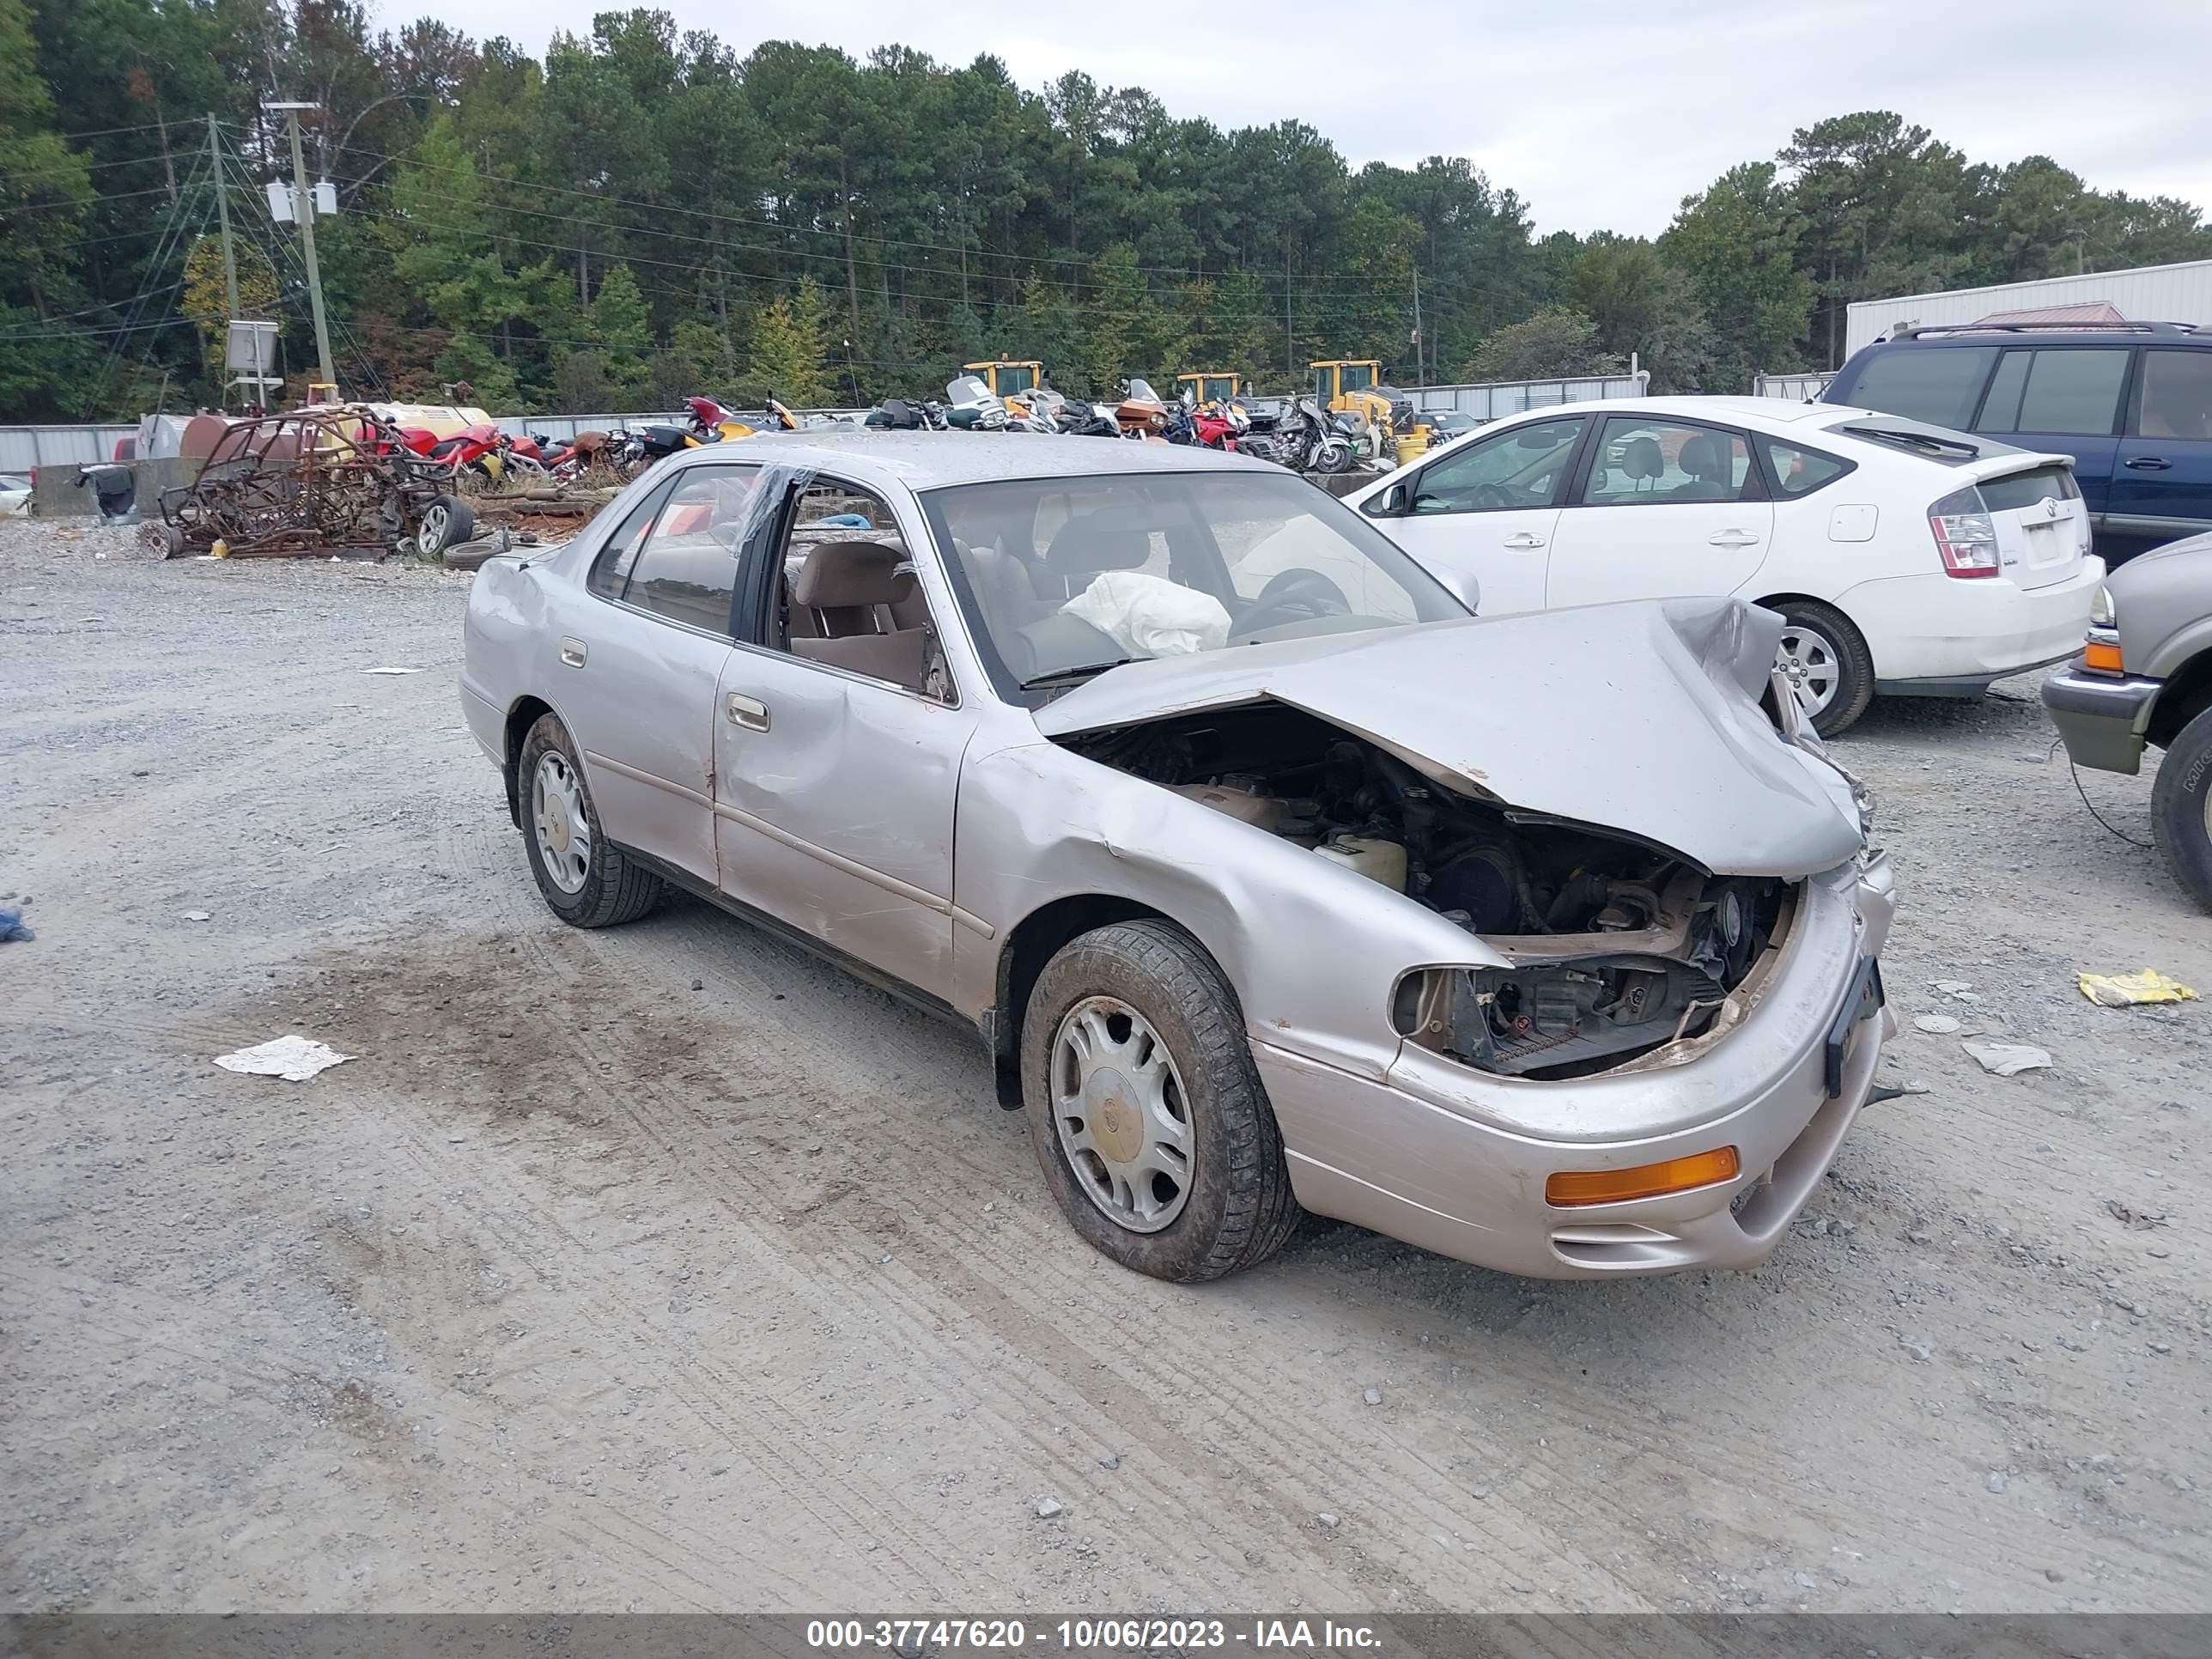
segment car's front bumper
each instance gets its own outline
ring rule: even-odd
[[[2149,720],[2163,681],[2136,676],[2105,674],[2087,670],[2078,659],[2065,671],[2045,681],[2041,698],[2074,763],[2091,769],[2132,775],[2138,772]]]
[[[1882,1040],[1896,1028],[1887,1009],[1851,1022],[1864,961],[1878,957],[1895,904],[1886,858],[1813,879],[1771,980],[1742,1022],[1694,1060],[1664,1069],[1551,1082],[1494,1078],[1409,1044],[1383,1080],[1363,1078],[1255,1040],[1254,1051],[1284,1135],[1293,1187],[1304,1206],[1485,1267],[1540,1277],[1601,1277],[1698,1268],[1750,1268],[1765,1260],[1813,1192],[1869,1091]],[[1555,1172],[1635,1167],[1723,1146],[1737,1148],[1741,1172],[1735,1180],[1660,1197],[1570,1209],[1547,1203],[1546,1180]],[[1832,1094],[1829,1035],[1842,1020],[1845,1029]]]

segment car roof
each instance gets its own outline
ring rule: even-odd
[[[2071,327],[2039,324],[1966,324],[1921,325],[1920,331],[1880,338],[1869,343],[1863,351],[2009,344],[2032,347],[2042,345],[2096,345],[2127,347],[2141,343],[2212,349],[2212,331],[2192,325],[2128,320],[2096,326]]]
[[[1837,406],[1741,394],[1715,394],[1592,399],[1528,410],[1499,417],[1492,425],[1543,416],[1568,416],[1589,412],[1638,416],[1654,418],[1670,417],[1736,424],[1759,420],[1785,423],[1838,415]]]
[[[897,482],[915,491],[983,482],[1158,471],[1282,471],[1270,464],[1202,447],[1059,434],[909,432],[814,428],[797,432],[769,433],[682,453],[686,466],[722,459],[816,468],[852,475],[870,471],[880,482]]]

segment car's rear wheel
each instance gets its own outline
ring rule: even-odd
[[[1786,623],[1778,647],[1777,667],[1801,693],[1816,731],[1823,737],[1833,737],[1851,726],[1864,713],[1873,696],[1875,676],[1870,651],[1859,630],[1839,611],[1815,600],[1790,600],[1775,606]]]
[[[2154,785],[2153,811],[2154,835],[2160,849],[2179,880],[2203,908],[2212,911],[2212,708],[2206,709],[2185,725],[2166,750]]]
[[[526,735],[518,763],[521,826],[533,875],[547,905],[564,921],[580,927],[607,927],[635,920],[651,909],[662,894],[661,879],[637,865],[601,835],[599,824],[575,746],[556,716],[542,715]]]
[[[1255,1264],[1274,1253],[1291,1235],[1301,1213],[1291,1193],[1279,1129],[1255,1066],[1235,994],[1216,965],[1188,936],[1163,921],[1118,923],[1078,937],[1048,962],[1031,991],[1020,1038],[1023,1090],[1032,1145],[1048,1185],[1074,1229],[1103,1254],[1132,1269],[1175,1282],[1210,1279]]]

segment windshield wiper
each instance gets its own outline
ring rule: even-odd
[[[1036,676],[1019,683],[1018,689],[1024,691],[1077,683],[1140,659],[1129,657],[1089,665],[1066,668]]]
[[[1905,447],[1927,453],[1954,453],[1970,459],[1978,458],[1981,452],[1978,446],[1963,441],[1942,438],[1934,434],[1869,425],[1846,425],[1838,429],[1862,438]]]

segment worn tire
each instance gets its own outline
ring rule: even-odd
[[[2175,876],[2203,908],[2212,912],[2212,820],[2207,814],[2212,808],[2212,708],[2191,719],[2166,749],[2154,785],[2153,818],[2155,840]]]
[[[577,750],[556,715],[541,716],[526,734],[518,761],[518,794],[521,830],[532,873],[543,897],[555,915],[574,927],[592,928],[618,925],[642,917],[655,906],[664,891],[661,878],[642,868],[604,837]],[[592,835],[586,878],[576,893],[563,892],[545,866],[537,832],[538,792],[533,784],[540,762],[549,750],[562,755],[578,783]]]
[[[1253,1060],[1237,998],[1218,968],[1188,934],[1163,921],[1140,921],[1102,927],[1071,941],[1045,966],[1029,998],[1020,1039],[1020,1073],[1030,1135],[1045,1182],[1073,1226],[1091,1246],[1121,1265],[1157,1278],[1182,1283],[1210,1279],[1255,1265],[1282,1248],[1303,1216],[1291,1189],[1280,1133]],[[1125,1229],[1098,1209],[1079,1188],[1054,1124],[1049,1080],[1051,1049],[1063,1017],[1085,998],[1101,994],[1115,996],[1144,1015],[1166,1045],[1181,1080],[1195,1140],[1188,1196],[1181,1214],[1159,1232],[1141,1233]]]
[[[472,509],[464,501],[453,495],[440,495],[425,511],[416,538],[417,549],[424,558],[439,558],[447,548],[458,545],[470,539],[474,533],[475,521]]]
[[[1833,607],[1814,600],[1790,600],[1771,607],[1790,623],[1814,630],[1832,645],[1838,680],[1836,694],[1827,707],[1812,719],[1814,730],[1823,738],[1833,737],[1850,728],[1863,715],[1874,696],[1875,670],[1869,648],[1856,626]]]

